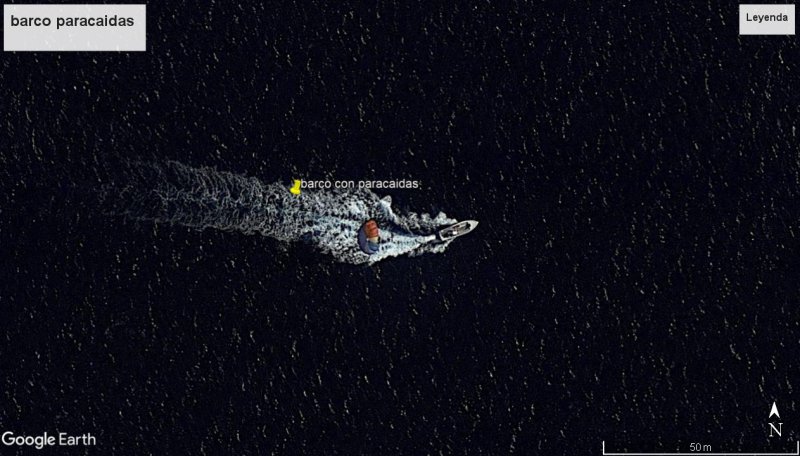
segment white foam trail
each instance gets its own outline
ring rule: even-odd
[[[457,222],[441,213],[434,217],[412,213],[399,215],[393,211],[388,199],[382,200],[369,190],[304,190],[301,195],[293,195],[281,184],[265,184],[257,179],[207,168],[194,168],[175,162],[160,163],[132,163],[122,184],[111,184],[104,187],[104,199],[113,203],[115,211],[131,219],[181,225],[200,229],[211,228],[266,236],[286,242],[301,241],[309,243],[340,261],[354,264],[373,263],[389,257],[444,251],[449,243],[437,242],[434,233],[440,228]],[[364,254],[358,247],[357,230],[369,218],[377,219],[381,230],[381,248],[375,255]]]

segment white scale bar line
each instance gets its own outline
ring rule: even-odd
[[[603,456],[695,456],[699,455],[712,456],[769,456],[800,456],[800,441],[796,442],[796,451],[792,453],[760,452],[705,452],[701,451],[693,452],[631,452],[627,453],[613,452],[606,452],[605,445],[605,441],[602,441]]]

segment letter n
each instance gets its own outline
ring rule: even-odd
[[[769,423],[770,428],[770,432],[769,437],[774,437],[773,432],[779,436],[782,436],[782,422],[779,422],[777,428],[773,423]]]

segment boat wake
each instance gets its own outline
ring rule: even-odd
[[[435,235],[437,228],[457,222],[441,213],[434,217],[424,214],[397,214],[392,210],[390,197],[380,198],[369,190],[305,190],[299,195],[291,194],[287,187],[278,183],[266,184],[254,178],[208,168],[193,168],[177,162],[155,163],[131,162],[120,181],[103,185],[102,198],[112,212],[133,220],[179,225],[200,229],[208,228],[266,236],[285,242],[299,241],[308,243],[339,261],[354,264],[370,264],[391,257],[444,251],[450,243],[438,240]],[[362,224],[371,217],[381,225],[380,251],[369,256],[359,249],[356,234]]]

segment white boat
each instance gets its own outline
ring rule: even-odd
[[[478,226],[478,222],[474,220],[465,220],[440,230],[437,234],[437,238],[442,242],[449,241],[472,231]]]

